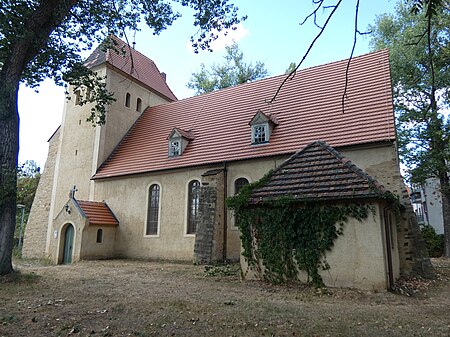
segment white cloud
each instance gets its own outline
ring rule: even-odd
[[[242,22],[235,26],[234,25],[235,29],[231,29],[227,31],[225,36],[225,32],[215,32],[213,33],[218,34],[218,38],[210,44],[213,51],[220,51],[225,49],[225,47],[230,45],[234,42],[238,42],[248,35],[249,35],[249,29],[245,28]],[[194,49],[189,41],[186,46],[189,51],[194,52]]]
[[[236,27],[236,29],[234,30],[229,30],[227,36],[222,33],[220,34],[218,39],[213,42],[212,42],[211,46],[214,51],[219,51],[225,49],[225,47],[230,45],[234,42],[238,42],[249,34],[249,31],[244,27],[243,23],[239,23]]]

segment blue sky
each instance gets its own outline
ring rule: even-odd
[[[284,72],[291,62],[298,63],[319,31],[311,22],[302,26],[298,25],[313,9],[312,0],[234,0],[229,0],[239,7],[241,13],[249,16],[239,27],[225,38],[221,37],[214,45],[214,53],[205,51],[195,54],[190,46],[189,39],[195,32],[190,13],[183,11],[183,17],[177,20],[171,28],[154,37],[149,29],[144,29],[136,34],[136,48],[155,62],[159,69],[167,74],[168,84],[179,99],[192,96],[193,92],[186,87],[192,73],[199,70],[201,63],[208,65],[222,62],[225,44],[231,44],[233,39],[238,43],[247,62],[263,61],[271,76],[279,75]],[[19,92],[19,112],[21,120],[19,162],[34,160],[43,168],[47,154],[48,147],[47,140],[60,124],[64,105],[64,90],[52,84],[52,80],[47,80],[40,86],[38,94],[31,89],[22,86]],[[315,45],[302,67],[303,68],[345,59],[350,56],[353,40],[355,0],[343,0],[339,9],[323,34]],[[364,32],[369,24],[373,24],[377,15],[393,12],[396,0],[361,0],[359,11],[358,26]],[[369,52],[370,36],[359,36],[354,56]],[[323,23],[328,12],[319,11],[319,22]],[[129,39],[133,41],[133,35],[129,33]],[[338,1],[327,1],[333,3]]]

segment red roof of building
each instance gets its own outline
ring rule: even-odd
[[[91,201],[75,200],[75,201],[81,209],[84,214],[83,215],[88,219],[90,224],[95,225],[118,225],[119,223],[117,219],[109,207],[105,202],[97,202]]]
[[[386,193],[385,188],[374,179],[351,162],[327,144],[317,140],[292,156],[275,170],[272,173],[268,181],[262,186],[253,191],[250,200],[251,204],[256,204],[276,199],[282,196],[290,196],[298,201],[319,200],[334,200],[380,198]]]
[[[155,63],[150,59],[136,50],[132,48],[127,44],[116,36],[112,36],[113,41],[117,44],[115,47],[119,52],[119,53],[111,49],[103,50],[104,46],[99,45],[86,60],[84,64],[88,67],[91,68],[106,62],[108,63],[117,69],[131,76],[159,94],[168,99],[174,101],[178,100],[166,83],[165,76],[158,69]]]
[[[347,60],[336,62],[299,71],[292,80],[288,80],[273,103],[268,103],[287,75],[281,75],[158,106],[148,108],[135,123],[113,153],[100,167],[94,179],[106,178],[182,167],[293,153],[319,138],[334,147],[395,140],[395,132],[388,50],[384,50],[353,58],[348,75],[348,86],[344,112],[341,105],[345,82]],[[269,142],[262,145],[251,145],[251,128],[248,124],[258,110],[277,121]],[[174,127],[191,131],[195,138],[189,143],[181,156],[169,157],[167,136]]]

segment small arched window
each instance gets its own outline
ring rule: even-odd
[[[234,187],[234,193],[235,195],[238,194],[242,187],[250,183],[249,182],[246,178],[239,178],[235,180]]]
[[[146,231],[146,235],[157,235],[158,233],[159,210],[160,194],[160,187],[156,184],[152,184],[149,189],[148,211],[147,218]]]
[[[98,229],[97,232],[96,239],[96,243],[102,243],[103,241],[103,231],[102,229]]]
[[[187,230],[187,234],[195,234],[196,232],[198,220],[199,219],[198,214],[199,210],[200,192],[200,183],[198,180],[194,180],[189,183],[188,188],[188,205]]]
[[[74,92],[75,98],[75,105],[80,105],[81,99],[81,91],[82,90],[78,89]]]
[[[142,106],[142,100],[139,98],[137,98],[136,105],[136,110],[137,112],[141,112]]]
[[[127,92],[126,95],[125,102],[125,106],[128,108],[130,108],[131,102],[131,94]]]

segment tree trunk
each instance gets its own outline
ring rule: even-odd
[[[12,273],[12,253],[15,224],[17,189],[16,185],[17,181],[16,171],[18,162],[19,138],[19,118],[17,104],[17,97],[19,85],[23,72],[27,66],[47,43],[50,35],[70,13],[71,8],[76,5],[77,0],[42,0],[39,5],[25,20],[24,30],[18,34],[4,52],[6,56],[0,70],[0,196],[0,275]]]
[[[0,138],[1,142],[0,151],[0,275],[11,273],[13,271],[12,262],[13,239],[15,227],[16,205],[16,184],[17,178],[16,173],[19,144],[19,118],[17,108],[18,81],[14,82],[0,75]]]

